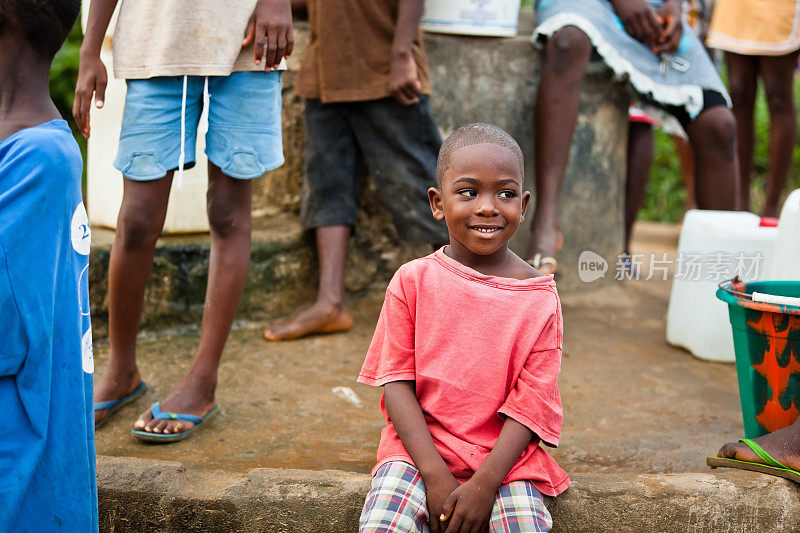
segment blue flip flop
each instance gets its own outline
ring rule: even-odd
[[[151,405],[151,413],[154,419],[181,420],[195,424],[187,430],[177,433],[166,434],[149,432],[133,428],[132,434],[141,441],[166,443],[179,441],[187,438],[204,422],[214,415],[218,410],[219,405],[215,404],[212,409],[201,418],[193,415],[170,412],[162,412],[160,408],[160,401]]]
[[[132,392],[119,399],[115,400],[96,402],[93,405],[93,411],[104,410],[108,410],[108,412],[104,418],[95,424],[95,429],[101,427],[115,412],[133,401],[144,393],[147,388],[146,383],[142,380]]]

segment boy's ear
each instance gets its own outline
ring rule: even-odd
[[[527,209],[529,202],[531,198],[531,194],[530,191],[524,191],[522,195],[521,210],[522,219],[524,220],[524,217],[527,211]]]
[[[428,194],[429,202],[433,217],[437,220],[440,221],[444,220],[444,214],[442,206],[442,198],[441,191],[436,187],[430,187],[428,190]]]

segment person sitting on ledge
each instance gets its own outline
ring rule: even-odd
[[[427,63],[418,26],[424,0],[309,0],[293,0],[293,9],[308,9],[311,38],[297,80],[296,93],[305,98],[306,154],[301,219],[303,229],[315,231],[319,268],[319,284],[316,302],[290,320],[277,320],[264,329],[263,336],[268,341],[292,339],[315,333],[329,333],[349,330],[354,323],[345,301],[344,275],[348,242],[356,224],[359,182],[363,174],[362,159],[371,173],[400,236],[405,241],[440,245],[447,241],[445,228],[428,213],[427,190],[434,182],[437,153],[441,144],[440,134],[431,115],[429,96],[431,89]]]
[[[618,78],[629,81],[648,113],[674,118],[685,131],[694,150],[696,181],[696,199],[701,209],[734,210],[737,203],[738,168],[735,163],[736,145],[736,126],[726,90],[705,50],[696,35],[682,23],[680,0],[536,0],[538,25],[531,38],[535,45],[545,44],[544,61],[535,108],[535,162],[536,202],[526,259],[535,267],[546,273],[555,273],[559,264],[555,257],[563,241],[559,229],[558,204],[577,118],[582,80],[593,52],[597,53]]]
[[[443,144],[437,165],[437,187],[429,189],[430,207],[436,219],[446,221],[451,243],[428,256],[406,263],[395,274],[388,287],[376,329],[357,381],[384,388],[381,410],[386,422],[381,438],[371,486],[360,517],[360,533],[417,532],[541,532],[551,530],[552,520],[543,499],[556,496],[568,488],[571,480],[539,443],[558,446],[563,413],[557,381],[561,365],[563,329],[561,308],[553,277],[539,273],[507,247],[522,221],[531,193],[523,190],[523,155],[516,141],[501,128],[488,124],[470,124],[457,129]]]

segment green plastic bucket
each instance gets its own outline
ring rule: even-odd
[[[800,297],[800,281],[765,281],[745,283],[737,280],[721,283],[716,293],[716,297],[728,304],[734,342],[736,363],[745,437],[752,439],[792,424],[797,418],[800,411],[800,307],[759,302],[754,302],[751,298],[752,293],[756,292],[779,296]]]

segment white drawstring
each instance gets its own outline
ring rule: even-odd
[[[206,120],[202,125],[202,129],[201,133],[204,135],[208,132],[208,112],[210,108],[209,78],[206,75],[205,80],[203,98],[203,110],[206,114]]]
[[[180,149],[178,173],[177,191],[182,191],[185,156],[185,120],[186,110],[187,88],[188,76],[183,76],[183,88],[181,110],[181,130]]]

